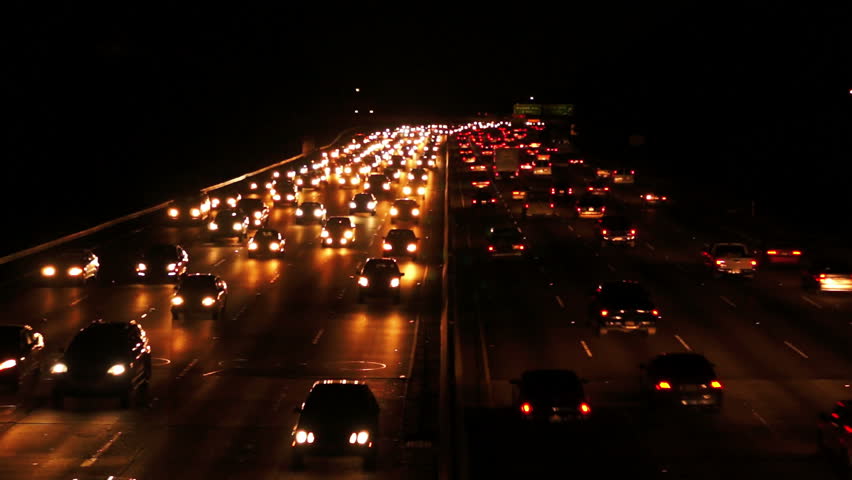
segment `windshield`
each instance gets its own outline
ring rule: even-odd
[[[371,196],[367,194],[359,194],[354,197],[353,201],[358,202],[367,202],[372,200]]]
[[[336,414],[369,413],[373,412],[375,405],[367,385],[326,384],[328,385],[318,385],[313,388],[305,402],[305,413],[332,412]]]
[[[397,265],[393,262],[387,261],[371,261],[366,264],[364,268],[364,273],[369,275],[370,274],[395,274],[399,272]]]
[[[652,366],[657,370],[659,374],[676,377],[702,377],[709,378],[715,376],[711,365],[705,358],[699,355],[689,354],[671,354],[656,358]]]
[[[733,257],[743,256],[747,255],[747,251],[744,247],[735,245],[725,245],[721,246],[718,246],[715,251],[715,256],[726,257],[726,256]]]
[[[129,347],[129,337],[126,330],[123,326],[109,325],[100,325],[90,328],[77,335],[72,341],[67,350],[67,357],[74,359],[96,359],[107,358],[128,353]]]
[[[342,227],[351,228],[351,221],[347,218],[331,218],[326,222],[326,227]]]
[[[238,207],[240,208],[249,210],[254,209],[262,209],[264,206],[262,199],[249,198],[251,199],[241,199],[238,203]]]
[[[146,251],[145,256],[149,258],[168,258],[175,257],[176,255],[175,247],[170,245],[157,245],[151,247]]]
[[[643,303],[647,302],[649,298],[647,293],[640,285],[625,283],[603,285],[602,296],[605,300],[635,303]]]
[[[227,211],[223,211],[217,214],[216,220],[218,221],[239,220],[239,214],[234,211],[229,210]]]
[[[392,230],[388,232],[387,239],[390,240],[410,240],[414,239],[414,233],[409,230]]]
[[[617,229],[627,229],[631,227],[631,222],[627,218],[623,217],[605,217],[602,223],[602,228]]]
[[[194,275],[185,277],[181,280],[180,287],[182,289],[215,289],[215,280],[213,276],[205,275]]]
[[[277,239],[278,237],[278,233],[274,231],[268,230],[258,230],[253,238],[258,239]]]

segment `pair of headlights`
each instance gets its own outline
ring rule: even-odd
[[[107,370],[107,374],[114,376],[120,376],[126,373],[126,369],[125,365],[121,364],[114,364]],[[55,364],[51,367],[51,374],[63,374],[68,372],[68,366],[64,363],[60,362]]]

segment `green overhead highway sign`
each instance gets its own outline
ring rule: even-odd
[[[573,115],[574,109],[574,104],[524,104],[518,103],[514,104],[513,113],[514,115],[553,116],[569,116]]]
[[[516,115],[541,115],[542,111],[542,106],[538,104],[515,104],[514,106],[513,113]]]

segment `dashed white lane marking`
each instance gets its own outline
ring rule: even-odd
[[[85,295],[71,302],[70,306],[75,306],[86,299],[89,296]]]
[[[785,340],[784,343],[787,346],[801,356],[806,359],[809,359],[808,355],[798,348],[795,345],[790,342]]]
[[[176,379],[181,379],[198,363],[199,359],[195,358],[177,375]]]
[[[560,307],[564,309],[565,307],[563,300],[559,297],[561,296],[555,296],[557,302],[560,306]]]
[[[607,266],[610,271],[614,272],[616,271],[615,267],[610,264],[607,264]]]
[[[752,409],[752,415],[765,426],[771,431],[775,432],[774,431],[765,418],[760,415],[756,410]]]
[[[692,348],[678,335],[674,335],[674,336],[676,339],[686,350],[691,351],[692,351]]]
[[[573,231],[571,232],[575,231],[574,227],[572,225],[568,225],[567,229],[568,228],[571,231]]]
[[[91,467],[118,439],[122,435],[122,431],[117,431],[110,440],[99,449],[90,457],[81,463],[79,467]]]
[[[312,342],[313,345],[317,345],[324,332],[324,329],[321,328],[317,333],[313,339]]]
[[[593,356],[591,351],[589,347],[585,341],[581,340],[580,343],[585,352],[589,358],[592,358]]]
[[[734,308],[736,308],[736,304],[731,301],[731,300],[724,296],[720,296],[720,297],[723,301],[729,305]]]
[[[217,267],[219,266],[227,260],[227,258],[223,258],[213,264],[213,267]]]
[[[281,274],[276,273],[276,274],[269,282],[270,284],[274,283],[279,279],[280,275]]]
[[[655,249],[655,247],[649,243],[647,242],[645,242],[645,246],[652,251],[656,250]]]
[[[815,301],[804,295],[801,295],[801,298],[810,304],[819,309],[823,308],[824,307]]]
[[[213,375],[221,372],[225,370],[223,369],[220,369],[208,372],[207,372],[201,375],[205,377]]]

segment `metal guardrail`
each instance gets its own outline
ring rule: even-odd
[[[24,250],[13,253],[0,258],[0,265],[14,261],[93,234],[122,223],[129,221],[165,208],[175,201],[169,200],[159,204],[98,225]],[[293,162],[306,157],[305,152],[277,163],[240,176],[222,183],[201,189],[204,193],[241,181],[277,167]],[[321,146],[316,150],[323,150],[331,147],[340,141],[347,133],[360,128],[361,127],[353,127],[342,131],[338,136],[327,145]]]

